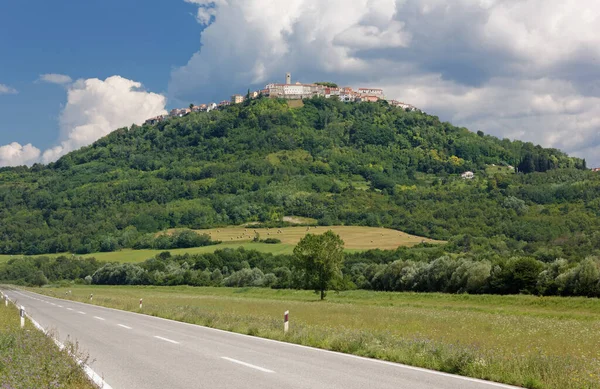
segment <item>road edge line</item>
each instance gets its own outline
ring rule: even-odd
[[[84,372],[94,385],[101,389],[113,389],[107,382],[90,367],[81,360],[74,355],[70,353],[69,354],[71,357],[77,364],[83,368]],[[56,344],[60,351],[64,350],[65,347],[64,344],[54,337],[26,312],[25,313],[26,318],[33,324],[36,329],[40,331],[46,336],[50,338]],[[16,303],[7,297],[8,301],[16,307]]]

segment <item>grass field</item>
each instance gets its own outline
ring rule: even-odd
[[[25,329],[20,329],[20,319],[17,309],[11,305],[6,308],[3,302],[0,306],[0,382],[2,389],[57,388],[74,389],[89,389],[96,388],[87,379],[83,371],[71,358],[67,353],[70,351],[82,357],[73,345],[68,345],[63,351],[59,351],[52,340],[36,329],[27,320]]]
[[[330,294],[326,301],[320,302],[315,294],[305,291],[241,288],[143,287],[71,287],[72,299],[85,302],[90,293],[94,293],[94,304],[139,312],[138,300],[144,298],[144,313],[233,331],[414,365],[531,388],[567,389],[600,388],[600,301],[596,299],[522,296],[490,296],[396,293],[357,291]],[[290,332],[285,336],[282,331],[282,315],[285,310],[290,310]],[[65,289],[44,288],[31,290],[63,298]]]
[[[512,174],[516,173],[514,168],[512,169],[507,166],[488,165],[486,168],[486,174],[490,176],[492,176],[498,174]]]

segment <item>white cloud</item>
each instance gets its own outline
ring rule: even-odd
[[[90,144],[102,137],[117,129],[134,124],[141,124],[148,118],[165,113],[166,98],[161,95],[141,90],[142,84],[116,75],[103,80],[97,79],[78,80],[69,87],[68,92],[67,103],[60,116],[61,135],[59,144],[42,152],[31,145],[22,146],[16,143],[0,147],[0,166],[11,166],[23,164],[31,164],[40,161],[46,163],[54,161],[64,154]]]
[[[502,137],[515,137],[562,149],[600,166],[600,122],[600,81],[600,36],[596,28],[600,23],[600,2],[592,0],[289,0],[184,0],[199,5],[198,22],[206,26],[201,37],[201,47],[185,65],[172,71],[169,94],[180,101],[217,100],[248,87],[283,78],[285,72],[290,71],[302,81],[329,80],[350,85],[369,85],[385,87],[389,97],[407,101],[456,124]]]
[[[50,73],[51,74],[44,74],[40,75],[39,80],[40,81],[56,84],[63,85],[72,83],[73,80],[70,76],[66,75]]]
[[[5,94],[17,94],[18,92],[17,90],[13,88],[3,84],[0,84],[0,95]]]
[[[37,161],[41,153],[40,150],[30,144],[23,146],[16,142],[11,143],[11,144],[0,146],[0,167],[7,166],[12,166],[29,165]]]

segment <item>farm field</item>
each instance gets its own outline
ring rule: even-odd
[[[12,388],[16,389],[27,388],[54,388],[77,389],[94,389],[95,387],[87,378],[80,367],[69,357],[68,352],[72,352],[83,360],[87,359],[72,345],[67,345],[64,351],[60,351],[51,340],[39,331],[26,319],[25,329],[20,329],[20,321],[18,310],[11,304],[6,308],[3,302],[0,306],[0,378],[1,388]]]
[[[600,388],[600,301],[594,299],[521,296],[459,295],[400,293],[363,291],[331,292],[326,301],[320,302],[315,294],[309,291],[279,290],[247,288],[139,287],[73,286],[71,299],[87,303],[90,292],[94,294],[93,304],[139,312],[139,298],[144,298],[143,313],[243,333],[393,361],[531,388],[573,389],[578,388]],[[64,297],[66,288],[29,289],[57,297]],[[282,331],[282,315],[285,310],[290,310],[290,332],[285,336]]]
[[[344,240],[346,249],[362,250],[375,249],[395,249],[401,246],[413,246],[422,242],[431,243],[443,243],[427,238],[419,237],[395,230],[383,228],[351,226],[324,226],[314,227],[299,226],[295,227],[273,228],[268,229],[264,228],[256,229],[249,227],[233,227],[198,230],[195,232],[209,234],[215,240],[219,240],[225,243],[251,241],[254,237],[255,232],[259,233],[261,239],[275,238],[281,240],[281,243],[294,246],[308,233],[321,234],[331,230]]]
[[[430,239],[414,236],[400,231],[382,228],[345,226],[334,226],[330,227],[292,227],[264,229],[256,229],[262,239],[272,238],[281,239],[281,244],[269,244],[252,242],[254,235],[254,229],[250,227],[231,227],[202,230],[195,230],[199,233],[210,234],[213,240],[221,240],[222,244],[209,246],[192,248],[160,250],[147,249],[139,250],[125,249],[118,251],[87,254],[81,256],[85,258],[93,257],[100,261],[110,262],[133,263],[142,262],[164,251],[169,251],[173,254],[194,254],[211,253],[216,250],[229,248],[234,249],[241,247],[246,249],[275,254],[292,254],[295,246],[307,233],[321,234],[330,229],[341,236],[345,242],[346,252],[352,252],[373,249],[394,249],[401,246],[413,246],[424,241],[428,243],[444,243]],[[8,261],[12,255],[0,255],[0,263]],[[71,255],[69,252],[60,254],[43,254],[44,256],[55,257],[62,255]]]

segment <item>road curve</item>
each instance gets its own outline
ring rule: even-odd
[[[378,388],[385,389],[494,389],[515,387],[391,363],[223,331],[109,308],[54,298],[20,290],[4,289],[4,293],[12,300],[25,307],[28,314],[43,327],[55,332],[60,341],[76,340],[82,349],[89,353],[91,368],[114,389],[212,388],[311,389],[317,388],[350,389]]]

